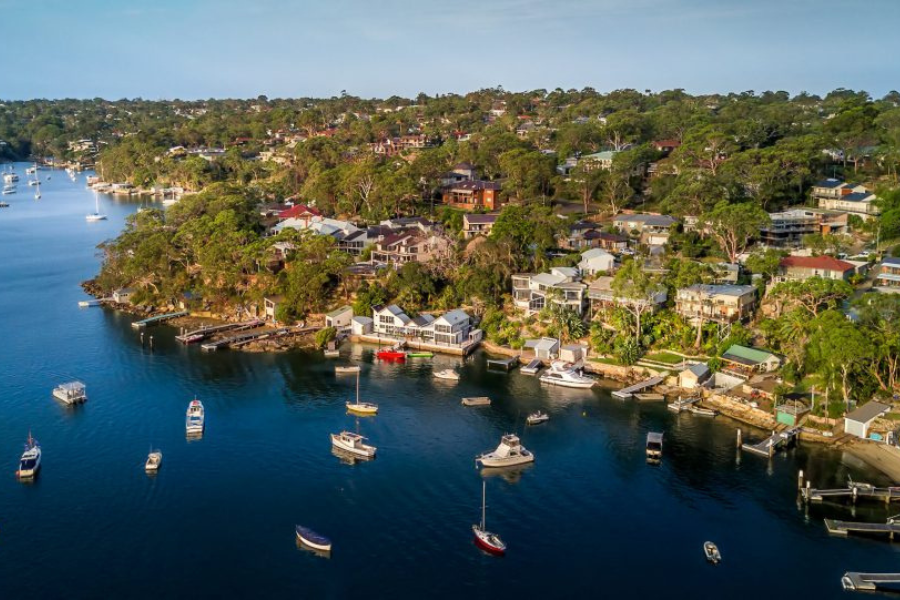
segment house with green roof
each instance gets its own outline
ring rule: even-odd
[[[765,350],[733,344],[721,357],[726,366],[727,370],[743,375],[748,376],[753,373],[760,372],[770,372],[775,370],[781,365],[781,360],[777,355]]]

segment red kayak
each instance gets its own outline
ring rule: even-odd
[[[387,350],[381,350],[376,353],[377,358],[388,361],[405,361],[406,357],[406,353],[398,350],[389,349]]]

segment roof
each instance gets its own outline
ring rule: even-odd
[[[896,266],[900,267],[900,257],[886,257],[881,261],[881,265]]]
[[[827,179],[819,181],[814,184],[814,187],[827,188],[832,188],[830,189],[841,187],[845,183],[837,179],[831,178],[827,178]]]
[[[448,187],[452,190],[488,190],[499,191],[501,187],[500,183],[478,180],[467,180],[449,185]]]
[[[467,223],[472,224],[491,224],[495,223],[499,215],[495,214],[466,214],[462,217]]]
[[[354,316],[351,321],[361,324],[365,325],[368,324],[373,323],[373,319],[369,317],[363,316]]]
[[[741,297],[749,293],[754,293],[756,289],[753,285],[712,285],[696,284],[683,289],[686,291],[694,291],[700,293],[704,293],[713,296],[726,296]]]
[[[559,267],[553,267],[551,270],[551,274],[558,275],[570,278],[578,277],[579,273],[578,269],[574,267],[567,267],[561,266]]]
[[[415,318],[411,321],[418,327],[423,327],[428,325],[435,321],[434,316],[429,314],[423,314]]]
[[[566,278],[561,275],[556,275],[549,273],[542,273],[531,277],[532,281],[543,285],[552,286],[557,285],[563,282]]]
[[[613,258],[613,255],[605,250],[599,248],[595,248],[586,251],[581,254],[583,260],[588,260],[596,258],[604,257],[608,257]]]
[[[599,152],[582,156],[582,160],[593,160],[602,161],[611,160],[618,153],[614,151],[602,151]]]
[[[455,309],[446,313],[439,318],[439,320],[443,320],[451,325],[453,325],[464,322],[469,320],[469,315],[464,311],[460,309]]]
[[[891,406],[874,401],[870,401],[865,404],[857,408],[853,411],[845,415],[845,419],[851,420],[864,423],[870,422],[879,416],[890,410]]]
[[[698,378],[702,377],[710,373],[710,369],[706,364],[702,363],[691,365],[691,366],[684,370],[692,373]]]
[[[544,338],[536,339],[526,340],[524,346],[527,348],[533,348],[536,350],[544,350],[551,351],[557,348],[559,344],[558,340],[554,338],[542,337]]]
[[[345,305],[341,307],[330,312],[326,314],[326,318],[327,317],[335,318],[343,314],[348,311],[352,311],[352,307],[348,305]]]
[[[667,227],[677,222],[677,219],[668,215],[636,214],[630,215],[619,215],[614,218],[614,222],[638,222],[646,225]]]
[[[853,192],[855,193],[846,194],[840,197],[840,201],[856,202],[860,202],[871,201],[875,199],[875,195],[871,193],[867,192]]]
[[[379,242],[379,245],[383,247],[387,247],[395,245],[407,239],[408,238],[413,237],[413,233],[404,231],[396,234],[385,236],[384,239]]]
[[[782,259],[780,263],[782,267],[788,268],[793,267],[800,268],[824,270],[841,272],[842,273],[854,269],[854,265],[844,261],[828,256],[818,256],[814,257],[798,256],[789,256]]]
[[[612,242],[623,243],[628,243],[628,238],[621,235],[593,230],[585,233],[584,235],[585,239],[598,239]]]
[[[723,354],[722,358],[734,362],[750,366],[762,363],[772,358],[776,358],[774,354],[764,350],[734,344]]]
[[[287,209],[279,212],[278,216],[282,219],[295,218],[305,214],[310,214],[316,216],[321,216],[321,213],[315,209],[303,204],[297,204]]]

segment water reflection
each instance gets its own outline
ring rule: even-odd
[[[505,467],[482,468],[480,471],[480,476],[485,479],[490,478],[499,478],[511,484],[518,484],[521,480],[524,474],[534,468],[534,463],[530,463],[524,465]]]

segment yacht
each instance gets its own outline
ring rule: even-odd
[[[95,193],[95,212],[91,214],[86,215],[86,221],[91,222],[95,222],[104,220],[108,219],[106,215],[99,212],[99,197],[97,193]]]
[[[460,377],[459,373],[453,369],[443,369],[445,370],[435,371],[433,374],[435,378],[454,381],[459,381]]]
[[[86,402],[87,398],[85,385],[79,381],[74,381],[59,385],[54,389],[52,393],[54,397],[69,405]]]
[[[41,450],[38,443],[29,432],[29,436],[25,445],[25,450],[21,456],[19,468],[16,474],[19,479],[33,479],[37,474],[41,465]]]
[[[543,383],[564,387],[585,389],[593,387],[595,383],[594,379],[583,375],[577,370],[567,363],[560,361],[556,361],[551,364],[550,369],[540,376],[539,380]]]
[[[13,172],[8,172],[3,175],[3,179],[5,183],[10,184],[17,182],[19,178],[17,174]]]
[[[195,398],[190,403],[186,415],[186,433],[189,435],[199,435],[203,434],[205,426],[205,413],[203,403]]]
[[[154,450],[149,453],[145,465],[145,469],[147,472],[151,472],[155,473],[161,465],[162,457],[162,452],[158,450]]]
[[[475,536],[475,544],[484,550],[492,554],[501,555],[505,554],[506,546],[500,537],[496,534],[491,532],[486,529],[486,481],[483,481],[482,508],[481,523],[472,525],[472,529]]]
[[[346,405],[348,411],[360,415],[375,415],[378,411],[378,406],[375,404],[367,402],[361,402],[359,398],[359,371],[357,371],[356,384],[356,398],[355,402],[347,402]]]
[[[296,524],[295,531],[299,541],[313,549],[325,552],[330,552],[332,548],[332,543],[330,539],[322,535],[317,533],[310,529]]]
[[[549,420],[549,414],[543,412],[539,410],[535,412],[528,415],[526,422],[529,425],[536,425],[545,422]]]
[[[336,448],[355,455],[367,458],[371,458],[375,456],[377,448],[371,445],[365,444],[365,438],[359,434],[345,431],[343,431],[339,434],[330,434],[332,445]]]
[[[479,464],[484,467],[506,467],[530,463],[534,461],[534,455],[520,444],[518,436],[511,434],[507,434],[501,437],[501,442],[494,451],[484,453],[476,457],[476,465]]]

